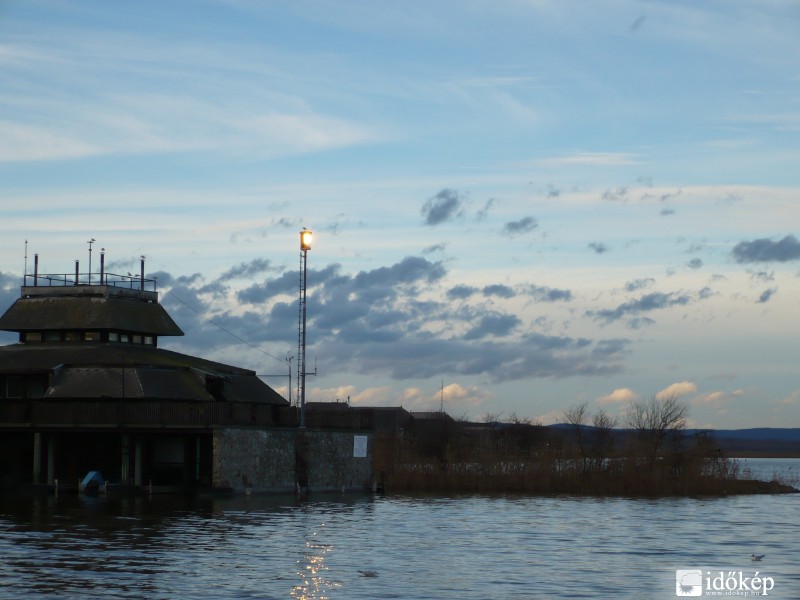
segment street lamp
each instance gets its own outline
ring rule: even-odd
[[[301,251],[306,252],[311,249],[311,245],[313,236],[313,232],[305,228],[300,232],[300,245]]]
[[[300,248],[301,252],[300,259],[300,292],[299,303],[300,307],[299,324],[298,359],[298,376],[300,411],[300,428],[305,427],[305,388],[306,366],[306,333],[307,311],[307,254],[311,247],[313,233],[305,227],[300,233]]]

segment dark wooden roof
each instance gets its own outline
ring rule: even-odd
[[[162,306],[154,302],[147,302],[121,297],[110,296],[102,297],[49,296],[51,297],[21,297],[0,318],[0,330],[20,332],[53,330],[108,331],[119,331],[158,336],[180,336],[184,334]]]
[[[289,405],[283,397],[257,377],[254,371],[150,346],[118,343],[62,343],[53,344],[16,344],[0,347],[0,375],[42,374],[48,376],[49,384],[46,396],[54,398],[137,398],[203,400],[218,400]]]

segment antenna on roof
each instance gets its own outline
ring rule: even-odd
[[[25,250],[24,251],[24,267],[23,286],[25,285],[27,274],[27,270],[28,248],[28,240],[26,239],[24,245]]]
[[[95,238],[92,238],[86,242],[89,246],[89,255],[88,278],[88,284],[91,285],[92,271],[92,245],[96,242]]]

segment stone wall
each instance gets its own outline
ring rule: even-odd
[[[265,492],[296,492],[298,485],[312,492],[335,491],[358,491],[371,490],[373,483],[372,463],[373,459],[372,434],[310,429],[242,429],[228,428],[215,430],[213,440],[213,488],[228,489],[241,493],[248,488],[254,493]],[[366,441],[365,456],[353,456],[356,436],[362,442]]]
[[[231,489],[240,493],[249,487],[254,492],[282,492],[295,490],[295,431],[291,429],[238,429],[228,428],[215,430],[213,440],[213,487],[219,489]]]
[[[360,491],[371,490],[373,484],[372,461],[372,436],[368,434],[338,431],[308,430],[308,483],[309,491]],[[366,457],[354,457],[354,440],[356,436],[366,439]]]

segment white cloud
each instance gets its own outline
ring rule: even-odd
[[[728,403],[730,399],[728,394],[722,391],[715,391],[695,396],[692,400],[692,403],[696,405],[711,405],[719,409]]]
[[[443,390],[444,402],[447,411],[454,410],[456,405],[460,407],[473,407],[479,405],[491,397],[491,394],[474,385],[466,387],[456,383],[446,385]]]
[[[618,388],[609,394],[598,398],[597,403],[602,405],[611,404],[619,404],[637,400],[640,396],[629,388]]]
[[[679,398],[697,392],[697,387],[694,383],[687,381],[674,383],[656,394],[656,398],[659,400],[670,397],[677,397]]]
[[[56,132],[43,127],[27,125],[4,120],[0,124],[0,162],[4,162],[48,160],[66,160],[86,157],[100,154],[103,150],[92,143],[75,138],[68,134]]]
[[[626,153],[604,152],[579,152],[575,154],[549,158],[541,161],[544,165],[556,167],[561,166],[600,166],[604,167],[613,166],[627,166],[639,164],[640,160],[632,154]]]

